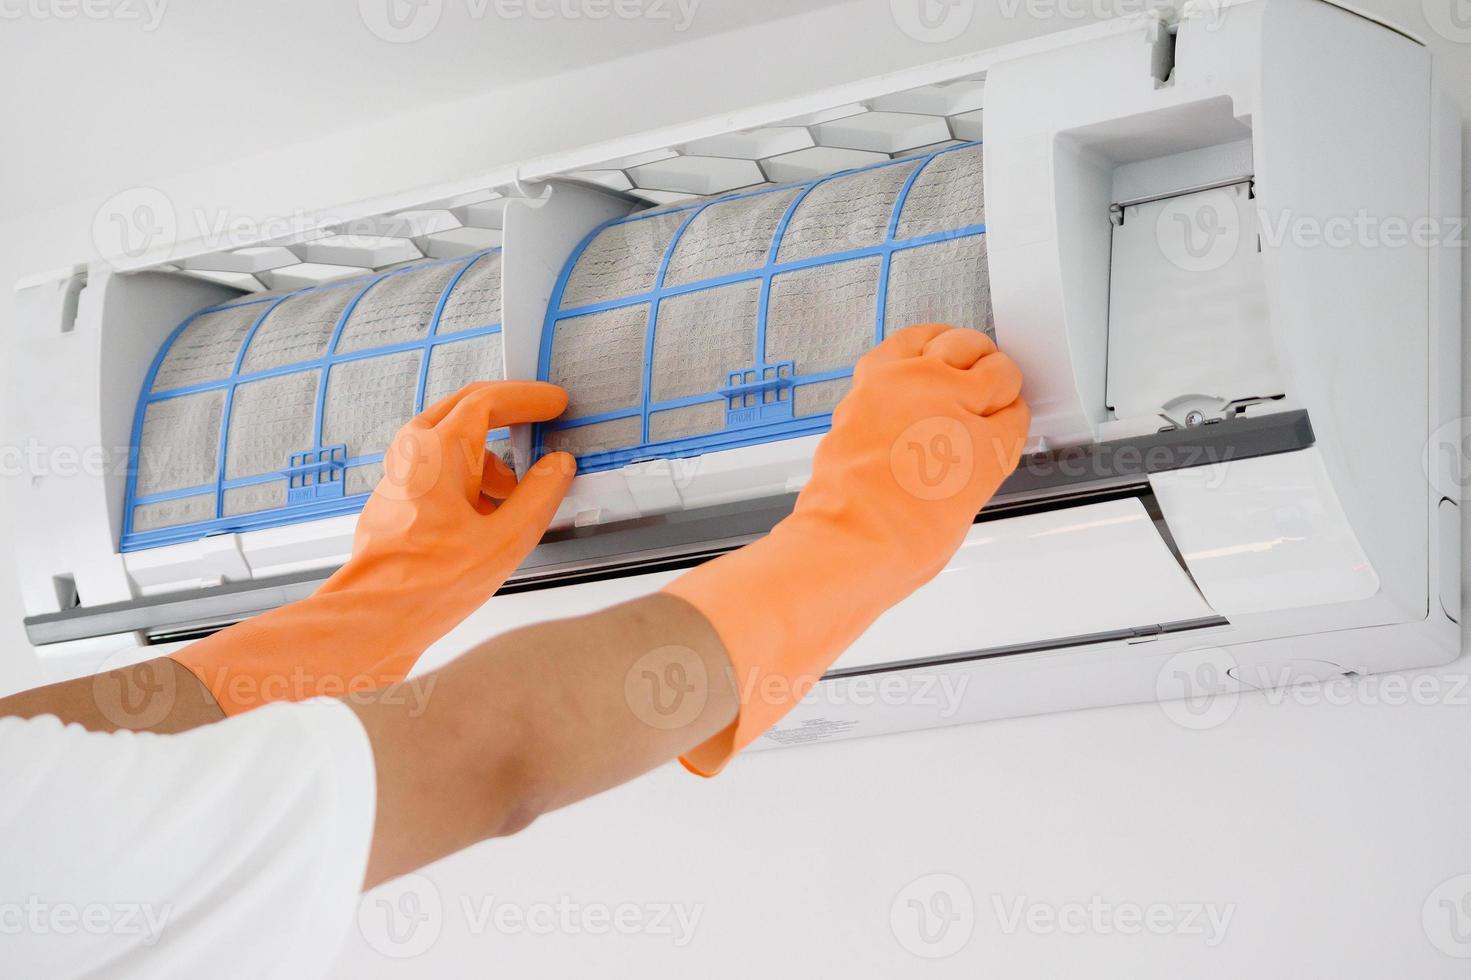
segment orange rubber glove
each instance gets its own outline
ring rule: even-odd
[[[692,569],[664,589],[696,607],[714,627],[730,657],[741,705],[737,720],[725,731],[690,752],[681,761],[692,771],[708,777],[794,706],[877,617],[937,574],[958,549],[979,510],[1017,465],[1031,416],[1020,396],[1021,376],[1017,367],[981,332],[930,324],[901,329],[865,355],[856,365],[853,388],[835,410],[832,428],[816,449],[810,481],[798,496],[793,513],[757,542]]]
[[[396,434],[385,458],[385,474],[358,518],[351,559],[305,600],[265,613],[191,645],[171,656],[210,690],[227,716],[277,701],[334,696],[378,688],[403,679],[425,649],[481,605],[502,585],[540,540],[575,474],[575,460],[566,453],[549,454],[531,467],[521,481],[484,445],[490,429],[554,418],[566,408],[567,393],[553,385],[536,382],[484,382],[472,384],[423,411]]]

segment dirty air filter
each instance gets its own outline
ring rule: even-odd
[[[141,393],[135,419],[121,548],[126,551],[195,539],[211,533],[247,530],[359,510],[381,475],[383,454],[394,432],[418,410],[471,381],[502,378],[500,249],[450,260],[419,262],[372,276],[280,293],[258,295],[199,311],[174,330],[153,363]]]
[[[536,451],[565,450],[579,456],[581,472],[617,467],[638,459],[682,456],[823,431],[849,384],[855,361],[889,331],[912,323],[938,321],[992,331],[985,239],[981,146],[973,142],[796,184],[740,193],[611,221],[590,234],[573,254],[562,273],[543,330],[538,377],[567,387],[571,399],[564,417],[536,428]]]

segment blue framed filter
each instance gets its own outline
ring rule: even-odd
[[[381,476],[383,455],[394,432],[423,407],[473,381],[502,378],[500,249],[494,249],[454,259],[418,262],[375,275],[280,293],[256,296],[200,310],[174,329],[154,360],[140,393],[132,435],[121,550],[131,551],[187,541],[222,532],[244,531],[358,511]]]
[[[764,188],[622,218],[597,228],[580,243],[559,276],[542,333],[538,377],[569,389],[569,409],[559,420],[535,426],[534,452],[565,450],[577,455],[581,473],[615,468],[637,460],[685,456],[825,431],[835,405],[850,386],[854,362],[891,329],[917,322],[947,322],[993,332],[986,255],[981,145],[965,143],[795,184]]]

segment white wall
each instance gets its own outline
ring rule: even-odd
[[[1430,703],[1406,706],[1378,685],[1345,706],[1243,697],[1226,723],[1204,732],[1181,728],[1153,705],[1045,717],[751,755],[711,782],[672,768],[433,867],[422,881],[371,895],[336,973],[341,978],[643,976],[987,976],[1016,977],[1465,976],[1468,963],[1441,954],[1422,925],[1422,910],[1438,883],[1471,869],[1471,692],[1465,659],[1441,672]],[[451,60],[458,91],[482,93],[451,110],[420,106],[423,123],[401,123],[443,154],[440,178],[572,144],[796,92],[816,79],[843,80],[1075,25],[1068,15],[1025,17],[1066,4],[982,4],[965,35],[943,45],[918,44],[895,30],[887,0],[863,0],[725,34],[693,32],[673,46],[656,30],[617,35],[617,54],[659,49],[625,65],[586,64],[570,76],[499,90],[517,77],[472,56],[550,42],[485,21],[441,31],[417,45],[365,47],[350,3],[340,18],[230,20],[224,38],[198,12],[169,14],[149,38],[85,35],[91,24],[6,23],[0,31],[0,68],[13,95],[0,110],[5,132],[26,145],[25,169],[7,172],[0,223],[0,281],[66,264],[87,253],[91,211],[107,194],[144,179],[184,202],[205,200],[243,211],[352,200],[367,177],[300,165],[303,152],[352,158],[382,142],[375,113],[448,98],[434,67]],[[1041,910],[1097,900],[1123,910],[1162,903],[1175,916],[1200,903],[1231,916],[1222,942],[1209,947],[1206,935],[1002,929],[1019,900]],[[692,941],[678,947],[670,934],[541,935],[483,926],[487,906],[535,911],[543,903],[593,914],[629,903],[699,912]],[[935,950],[910,936],[906,884],[927,875],[956,876],[974,901],[973,936],[953,957],[928,961],[906,949]],[[81,663],[40,664],[24,644],[10,565],[0,561],[0,690],[86,669]],[[1471,114],[1471,46],[1435,37],[1425,21],[1437,0],[1375,0],[1374,8],[1434,42]],[[274,32],[291,32],[297,57],[265,61],[291,108],[244,97]],[[122,117],[94,153],[64,133],[72,119]],[[441,910],[391,943],[381,900],[404,913],[434,909]],[[237,146],[179,138],[181,126],[218,134],[225,117]],[[752,22],[707,0],[710,30]],[[230,84],[193,84],[170,64],[218,71]],[[373,164],[373,176],[415,182],[392,158]],[[154,100],[132,74],[175,82]],[[339,129],[319,136],[285,118],[299,115]],[[25,65],[53,68],[46,86],[19,75]],[[699,66],[743,64],[751,73],[702,73]],[[442,121],[457,116],[477,122],[446,134]],[[115,82],[137,101],[108,103]],[[586,25],[552,25],[557,40]],[[579,56],[599,49],[578,34]]]

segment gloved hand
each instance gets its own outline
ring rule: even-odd
[[[1031,415],[1019,395],[1022,380],[1018,368],[981,332],[931,324],[898,330],[857,362],[853,388],[835,410],[832,428],[816,449],[811,479],[799,496],[793,512],[760,541],[692,569],[663,590],[693,604],[715,628],[731,660],[742,706],[735,724],[681,759],[693,772],[712,776],[737,752],[797,704],[828,667],[879,615],[937,574],[959,548],[976,514],[1018,463]]]
[[[228,716],[274,701],[336,695],[381,687],[402,679],[427,647],[490,598],[539,542],[575,474],[575,459],[558,452],[538,460],[520,481],[485,445],[490,429],[554,418],[566,408],[567,394],[555,385],[536,382],[486,382],[471,384],[423,411],[397,433],[385,457],[385,474],[359,516],[351,559],[306,599],[253,618],[182,649],[172,657],[205,684]]]

